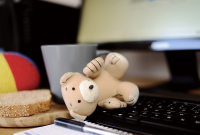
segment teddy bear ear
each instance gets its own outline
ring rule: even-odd
[[[73,72],[69,72],[67,73],[66,73],[61,77],[60,82],[61,85],[65,85],[67,80],[72,76],[73,76],[74,73]]]

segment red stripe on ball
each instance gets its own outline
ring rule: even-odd
[[[40,83],[40,76],[39,72],[32,62],[31,63],[28,59],[18,54],[7,53],[9,54],[4,53],[4,56],[7,61],[12,72],[15,80],[18,91],[25,90],[37,89],[39,87]]]

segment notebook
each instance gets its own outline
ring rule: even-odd
[[[28,130],[12,134],[15,135],[95,135],[93,134],[85,133],[73,130],[59,126],[55,125],[56,124],[53,124],[45,126],[35,128]],[[81,121],[83,122],[87,125],[98,128],[103,129],[109,131],[113,131],[121,135],[135,135],[131,133],[130,133],[115,129],[111,128],[110,128],[103,126],[93,123],[85,121]]]

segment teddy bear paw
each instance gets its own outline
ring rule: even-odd
[[[110,109],[123,108],[127,107],[127,104],[126,103],[119,100],[115,98],[110,98],[106,99],[98,103],[99,106],[106,109]]]
[[[123,102],[120,102],[120,108],[124,108],[127,107],[127,103]]]
[[[124,64],[128,64],[128,62],[126,58],[122,55],[118,53],[110,53],[109,55],[108,53],[108,58],[110,63],[115,65],[116,64],[119,62],[122,62]]]
[[[136,103],[136,99],[135,101],[134,99],[130,101],[126,101],[127,105],[130,106],[134,105]]]
[[[95,59],[88,63],[86,67],[83,69],[83,73],[89,76],[94,76],[92,75],[98,73],[96,72],[100,72],[100,71],[103,67],[104,66],[104,62],[103,58],[99,57]]]
[[[137,101],[139,96],[139,90],[137,86],[135,87],[131,90],[131,91],[129,95],[129,100],[125,102],[130,106],[134,105]]]

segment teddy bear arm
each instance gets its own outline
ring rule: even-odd
[[[120,79],[125,73],[128,68],[129,64],[127,58],[122,55],[118,53],[111,53],[109,54],[108,54],[105,61],[105,65],[104,69],[110,73],[111,75],[117,79]]]
[[[87,64],[85,68],[83,69],[83,73],[87,75],[87,76],[91,78],[95,78],[100,74],[102,69],[103,69],[104,65],[104,61],[103,58],[99,57],[97,58],[96,58]]]
[[[123,108],[127,107],[127,104],[126,103],[119,100],[113,97],[112,98],[108,98],[98,103],[99,106],[106,109],[112,109]]]
[[[71,110],[70,111],[70,115],[76,119],[81,120],[85,120],[87,116],[85,116],[78,114]]]

